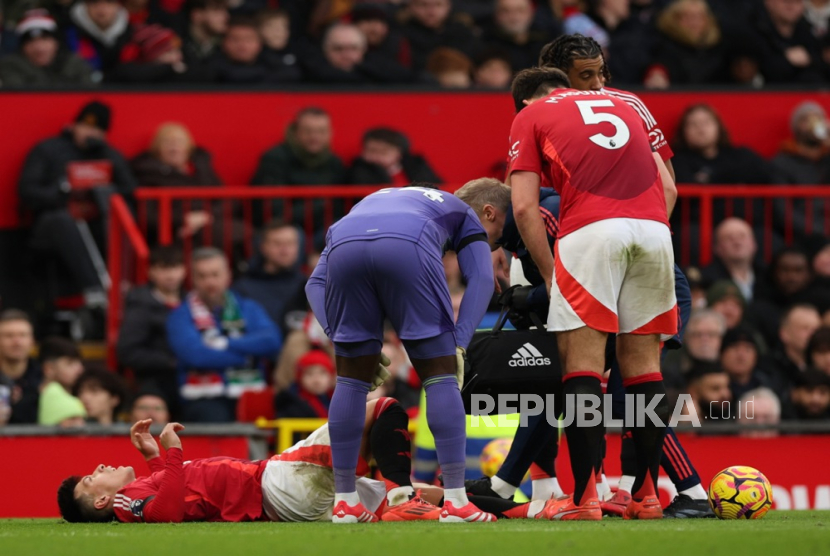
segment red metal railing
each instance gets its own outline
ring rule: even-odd
[[[225,251],[231,260],[251,257],[254,249],[254,236],[256,227],[276,217],[298,224],[305,232],[305,252],[309,253],[321,246],[325,230],[360,199],[382,188],[378,186],[292,186],[288,187],[142,188],[136,191],[137,207],[137,224],[121,199],[113,202],[113,215],[110,225],[109,265],[113,283],[108,320],[108,337],[112,347],[117,336],[124,285],[146,281],[147,243],[169,244],[180,238],[186,258],[194,247],[201,245],[218,245]],[[679,264],[684,267],[692,264],[705,265],[711,261],[713,230],[721,219],[731,216],[743,217],[753,226],[760,241],[762,255],[768,261],[777,244],[791,244],[804,236],[804,229],[830,236],[830,186],[714,186],[679,186],[679,200],[672,219]],[[216,221],[191,237],[178,238],[175,223],[182,221],[182,214],[196,209],[210,211]],[[457,187],[444,187],[453,192]]]
[[[108,362],[111,369],[116,369],[115,345],[123,311],[122,300],[129,287],[146,283],[149,254],[147,243],[137,226],[130,210],[123,198],[114,194],[110,200],[110,208],[108,238],[108,267],[111,280],[111,287],[109,293],[109,306],[107,316],[107,328]]]

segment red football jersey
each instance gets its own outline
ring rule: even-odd
[[[158,457],[148,462],[153,475],[136,479],[117,492],[114,503],[115,517],[122,522],[145,522],[228,521],[232,522],[251,521],[264,519],[261,479],[267,461],[250,461],[225,457],[205,458],[182,463],[182,451],[176,448],[168,450],[166,463]]]
[[[662,183],[643,121],[626,102],[600,92],[560,89],[520,111],[514,120],[510,136],[510,173],[517,171],[531,171],[542,177],[542,181],[555,187],[561,197],[559,238],[600,219],[623,218],[655,220],[668,225],[668,221]]]
[[[659,153],[663,160],[667,161],[673,157],[673,152],[656,120],[641,99],[634,94],[626,91],[605,87],[601,92],[625,101],[630,106],[634,109],[643,121],[654,151]]]

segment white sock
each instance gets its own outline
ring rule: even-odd
[[[611,489],[606,476],[603,472],[601,475],[601,480],[596,486],[598,495],[598,499],[603,501],[610,497]]]
[[[630,494],[636,477],[632,476],[623,475],[620,479],[618,486],[618,490],[624,491]]]
[[[679,492],[679,494],[683,494],[688,496],[694,500],[705,500],[708,496],[706,492],[700,483],[688,489]]]
[[[463,488],[448,489],[444,489],[444,502],[450,501],[457,509],[463,507],[467,505],[468,501],[466,493],[466,489],[462,487]]]
[[[540,500],[544,501],[562,496],[563,492],[556,477],[532,480],[532,494],[531,501]]]
[[[358,493],[355,491],[348,493],[335,493],[335,506],[341,501],[345,501],[347,505],[351,506],[355,506],[360,503],[360,499]]]
[[[511,485],[502,479],[497,476],[493,476],[491,479],[491,489],[505,499],[509,499],[513,494],[514,496],[517,486]]]
[[[402,504],[408,501],[412,494],[414,494],[414,490],[412,486],[401,486],[390,489],[387,493],[387,498],[388,506],[391,507]]]
[[[533,500],[528,504],[528,509],[527,518],[532,519],[536,517],[539,513],[543,511],[545,504],[548,500]]]

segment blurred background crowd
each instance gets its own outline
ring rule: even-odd
[[[753,88],[779,84],[798,85],[826,83],[830,77],[830,3],[826,0],[659,0],[65,0],[22,0],[5,3],[0,41],[0,87],[93,87],[108,83],[141,85],[188,84],[264,85],[323,84],[336,87],[369,84],[430,84],[451,89],[503,89],[509,86],[512,73],[535,63],[541,46],[563,33],[579,33],[592,37],[604,48],[616,84],[660,89],[692,85],[730,85]]]

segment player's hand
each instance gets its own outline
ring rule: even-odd
[[[456,375],[459,387],[459,391],[463,389],[464,382],[465,360],[466,356],[466,352],[465,348],[459,347],[456,348],[456,364],[457,366]]]
[[[132,443],[144,457],[148,461],[160,455],[158,444],[149,432],[149,428],[153,419],[144,419],[136,422],[130,429],[130,437]]]
[[[178,423],[174,422],[166,425],[163,430],[159,438],[162,446],[166,451],[172,448],[177,448],[182,449],[182,443],[177,433],[184,429],[185,427]]]
[[[492,252],[491,255],[494,273],[495,289],[496,293],[502,293],[501,282],[509,283],[509,270],[510,266],[503,249],[499,248],[497,250]]]
[[[387,380],[392,376],[388,368],[391,364],[391,360],[386,355],[381,352],[380,356],[380,360],[372,381],[369,392],[372,392],[382,385]]]

